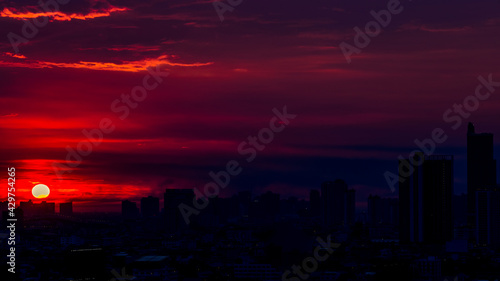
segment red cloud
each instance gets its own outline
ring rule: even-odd
[[[0,117],[15,117],[19,115],[20,114],[14,113],[10,113],[12,114],[0,115]]]
[[[18,54],[15,54],[7,52],[3,54],[16,58],[25,59],[26,57],[26,56]]]
[[[111,6],[104,10],[100,10],[92,9],[88,14],[76,13],[69,14],[59,11],[53,11],[51,12],[41,11],[38,9],[32,11],[28,11],[25,7],[25,10],[21,10],[14,8],[5,8],[0,12],[0,16],[3,17],[12,18],[21,20],[32,19],[40,17],[47,17],[53,20],[60,21],[70,21],[73,19],[85,20],[90,19],[101,17],[105,17],[110,16],[111,13],[116,12],[120,12],[130,10],[129,8],[122,8]]]
[[[93,70],[117,71],[132,72],[137,72],[145,70],[149,67],[155,67],[161,65],[174,66],[191,67],[204,66],[212,64],[211,62],[207,63],[177,63],[167,60],[167,55],[163,55],[157,58],[145,59],[138,61],[124,61],[121,63],[99,62],[86,62],[82,61],[74,63],[63,63],[42,61],[20,62],[14,62],[0,61],[0,66],[15,67],[38,68],[53,68],[57,67],[62,68],[88,69]]]

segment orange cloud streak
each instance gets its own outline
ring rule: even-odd
[[[59,21],[70,21],[73,19],[85,20],[90,19],[101,17],[105,17],[110,16],[111,13],[116,12],[120,12],[130,10],[129,8],[110,7],[107,11],[102,11],[94,10],[87,14],[76,14],[78,13],[67,14],[60,11],[46,12],[38,11],[34,12],[28,11],[20,11],[16,9],[12,8],[5,8],[0,12],[0,16],[3,17],[12,18],[21,20],[32,19],[40,17],[47,17]]]
[[[88,69],[93,70],[116,71],[133,72],[137,72],[145,70],[149,67],[155,67],[161,65],[191,67],[204,66],[213,64],[212,62],[206,63],[177,63],[167,60],[167,55],[163,55],[159,57],[151,59],[145,59],[138,61],[125,61],[122,63],[94,62],[87,62],[81,61],[77,63],[62,63],[41,61],[23,62],[14,62],[0,61],[0,66],[13,67],[40,68],[52,68],[56,67],[61,68]]]
[[[25,59],[26,57],[26,56],[18,54],[15,54],[7,52],[5,54],[12,57],[16,58]]]

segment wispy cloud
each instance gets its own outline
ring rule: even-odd
[[[407,24],[404,25],[399,29],[403,31],[408,30],[416,30],[430,32],[434,32],[432,33],[439,32],[458,32],[469,31],[472,29],[468,26],[462,27],[442,28],[438,27],[432,27],[428,25]]]
[[[133,44],[129,45],[115,45],[107,47],[102,47],[82,48],[78,48],[78,50],[99,50],[118,51],[128,51],[141,52],[145,52],[160,51],[161,47],[159,45],[153,46],[148,46],[137,44]]]
[[[126,11],[131,9],[125,7],[121,8],[119,7],[111,6],[105,9],[91,9],[91,11],[87,13],[65,13],[61,11],[54,11],[50,12],[42,11],[37,7],[26,7],[21,9],[13,8],[4,8],[0,13],[1,17],[11,18],[19,20],[23,20],[32,19],[40,17],[46,17],[52,20],[59,21],[70,21],[74,19],[82,20],[86,20],[101,17],[107,17],[111,15],[111,13],[117,12],[121,12]]]
[[[38,61],[40,60],[17,62],[19,61],[0,61],[0,66],[11,67],[40,68],[63,68],[86,69],[94,70],[113,71],[133,72],[137,72],[145,70],[149,67],[164,66],[196,67],[201,66],[206,66],[212,64],[212,62],[204,63],[180,63],[172,62],[167,59],[168,55],[163,55],[156,58],[150,58],[137,61],[123,61],[122,63],[100,62],[87,62],[83,61],[71,63],[58,62]]]
[[[26,56],[19,54],[15,54],[7,52],[3,54],[5,54],[5,55],[16,58],[22,59],[26,59]]]
[[[0,115],[0,117],[6,118],[11,117],[15,117],[19,115],[20,114],[15,113],[11,113],[11,114]]]

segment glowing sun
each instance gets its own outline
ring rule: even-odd
[[[32,193],[35,198],[46,198],[50,194],[50,190],[47,185],[42,184],[38,184],[34,186],[32,190]]]

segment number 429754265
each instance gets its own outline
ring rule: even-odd
[[[15,208],[15,169],[14,167],[10,167],[9,169],[8,167],[8,203],[8,208],[10,212],[13,212]]]

